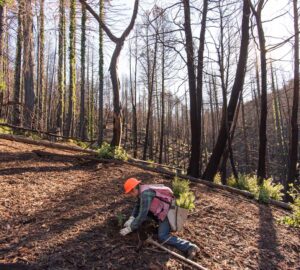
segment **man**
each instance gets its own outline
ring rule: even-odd
[[[195,245],[186,240],[170,235],[171,228],[167,216],[168,211],[173,197],[173,193],[171,189],[163,185],[142,185],[140,181],[134,178],[130,178],[125,181],[124,186],[125,194],[138,199],[138,201],[134,208],[130,217],[124,224],[124,228],[120,230],[120,234],[124,236],[135,230],[146,220],[148,216],[153,217],[159,223],[158,234],[158,238],[160,242],[173,246],[184,253],[189,259],[193,258],[200,249]]]

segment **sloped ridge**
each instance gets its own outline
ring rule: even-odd
[[[139,239],[144,239],[143,232],[135,233],[125,237],[119,235],[118,215],[123,214],[128,215],[134,202],[122,196],[122,184],[124,179],[134,176],[146,183],[163,183],[170,186],[170,178],[157,173],[143,170],[129,164],[109,163],[100,163],[94,160],[88,160],[72,151],[59,150],[4,140],[0,140],[0,182],[2,194],[0,198],[0,260],[1,266],[10,263],[9,269],[91,269],[143,269],[191,269],[190,267],[151,246],[144,245],[137,251]],[[184,231],[177,234],[196,243],[202,249],[194,260],[208,269],[296,269],[300,264],[299,254],[300,250],[299,229],[285,227],[276,223],[276,219],[289,213],[282,209],[271,206],[263,205],[239,195],[215,189],[202,184],[191,183],[197,198],[196,209],[190,216]],[[155,232],[155,228],[146,226],[145,230]]]

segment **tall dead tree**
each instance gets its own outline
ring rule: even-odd
[[[24,120],[24,126],[31,128],[32,124],[34,109],[35,102],[34,81],[34,59],[33,52],[34,54],[33,37],[33,23],[32,4],[32,0],[25,0],[24,3],[24,7],[23,30],[23,62],[24,84],[25,101]]]
[[[86,44],[86,8],[83,4],[82,6],[82,10],[81,27],[81,88],[80,93],[81,97],[80,102],[80,116],[79,131],[79,135],[82,140],[85,140],[86,136],[86,127],[85,106],[85,72]]]
[[[199,143],[199,174],[201,174],[202,168],[202,146],[201,148],[202,143],[201,139],[202,129],[202,115],[203,83],[203,79],[204,59],[205,37],[206,30],[206,26],[208,7],[208,0],[203,0],[202,20],[201,21],[200,41],[198,53],[197,79],[197,86],[196,91],[197,95],[198,119],[198,127],[200,136]]]
[[[296,177],[296,170],[298,154],[298,118],[299,96],[299,39],[299,25],[298,20],[299,16],[297,4],[298,0],[293,0],[294,22],[294,31],[295,35],[294,48],[294,84],[293,99],[293,103],[291,119],[290,124],[291,122],[291,133],[289,145],[289,158],[288,171],[287,180],[285,183],[285,191],[287,192],[288,188],[288,184],[293,183]]]
[[[22,41],[23,37],[22,32],[22,15],[24,7],[23,2],[24,1],[20,0],[18,2],[18,24],[17,37],[16,52],[16,56],[14,80],[14,88],[13,99],[14,103],[13,108],[13,117],[12,121],[15,126],[19,126],[21,122],[21,118],[20,120],[21,114],[20,107],[19,102],[20,104],[21,90],[21,75],[22,65],[21,67],[22,51],[23,47],[22,46]]]
[[[64,37],[65,33],[64,29],[65,25],[65,0],[60,0],[59,9],[59,41],[58,58],[59,56],[58,63],[58,92],[59,96],[57,113],[56,122],[56,126],[58,129],[60,133],[62,133],[64,116],[65,107],[64,106],[64,95],[65,91],[64,78],[65,74],[64,73]]]
[[[194,63],[194,56],[193,39],[191,26],[190,5],[190,1],[186,0],[182,1],[184,9],[184,29],[186,41],[185,42],[185,48],[187,56],[187,61],[186,59],[188,74],[188,79],[190,98],[190,109],[191,131],[191,153],[188,170],[188,174],[197,178],[200,174],[201,170],[200,162],[201,158],[201,122],[202,94],[203,68],[203,59],[206,23],[207,6],[208,2],[204,1],[203,11],[201,25],[200,40],[200,44],[198,54],[198,65],[197,69],[198,73],[196,74]]]
[[[69,56],[70,66],[70,70],[69,74],[70,78],[69,85],[70,83],[69,90],[69,96],[68,113],[66,123],[66,135],[68,136],[73,135],[73,127],[72,123],[74,123],[74,111],[76,99],[76,63],[75,46],[76,34],[75,36],[76,26],[76,17],[75,19],[76,11],[76,0],[71,0],[70,5],[70,17],[69,44],[70,42],[69,49],[70,53]]]
[[[99,122],[98,127],[99,131],[98,140],[98,145],[100,145],[103,143],[104,131],[104,119],[103,110],[104,112],[103,103],[103,93],[104,79],[104,75],[103,68],[104,70],[104,65],[103,40],[103,30],[100,24],[99,27]],[[104,0],[100,0],[99,5],[99,16],[101,21],[104,21]]]
[[[2,4],[0,1],[0,118],[1,118],[4,95],[4,92],[6,88],[5,78],[4,61],[4,42],[5,30],[6,12],[7,8],[6,5],[7,5],[5,1],[2,1]]]
[[[260,53],[261,77],[261,97],[260,116],[259,139],[259,156],[257,174],[259,184],[262,184],[264,179],[266,178],[266,160],[267,138],[266,132],[267,124],[267,71],[266,54],[265,37],[263,28],[262,23],[261,15],[264,4],[264,0],[259,0],[256,10],[255,8],[250,0],[249,1],[251,8],[256,20],[258,33]]]
[[[37,96],[36,117],[37,121],[36,126],[43,129],[43,117],[42,119],[43,113],[43,102],[45,87],[45,82],[44,61],[44,50],[45,46],[44,29],[44,0],[40,0],[40,4],[39,25],[38,47],[38,61],[37,68],[37,83],[36,90]]]
[[[241,32],[241,42],[239,59],[238,61],[235,79],[232,89],[231,95],[228,106],[227,110],[228,116],[228,129],[230,130],[236,110],[239,97],[243,89],[246,67],[248,55],[249,31],[249,24],[250,6],[248,0],[243,0],[243,10]],[[228,138],[227,139],[226,124],[223,118],[222,121],[217,141],[211,156],[208,164],[203,174],[203,178],[207,180],[212,181],[214,177],[217,172],[220,161],[225,149]]]
[[[146,40],[147,38],[146,45],[147,49],[146,53],[147,57],[147,73],[148,103],[147,110],[148,108],[146,123],[146,127],[145,140],[143,152],[143,158],[145,161],[147,157],[147,153],[148,145],[150,149],[151,148],[150,142],[152,138],[150,134],[152,130],[152,124],[150,127],[150,123],[152,122],[153,101],[152,103],[153,98],[153,94],[155,86],[154,85],[154,81],[156,70],[157,55],[158,45],[158,29],[156,29],[153,54],[150,54],[150,47],[149,42],[150,44],[148,33],[148,24],[147,27],[147,35]],[[149,157],[150,159],[153,157]]]
[[[134,53],[133,53],[131,45],[131,43],[129,43],[130,58],[129,62],[130,70],[130,93],[131,97],[132,113],[132,131],[133,151],[133,155],[135,159],[137,156],[138,147],[137,126],[137,72],[138,52],[138,46],[137,41],[138,37],[137,35],[138,33],[136,29],[135,36],[135,44]],[[132,63],[131,58],[132,60],[132,55],[134,55],[134,80],[133,82],[132,73]]]
[[[113,137],[111,142],[111,146],[120,146],[122,133],[122,110],[120,100],[120,85],[117,71],[117,67],[118,59],[124,44],[125,40],[131,31],[134,25],[138,10],[139,0],[135,0],[134,6],[134,10],[129,24],[125,30],[120,37],[116,37],[110,30],[103,21],[98,15],[91,7],[91,6],[87,4],[85,0],[78,0],[82,3],[85,4],[87,9],[94,17],[99,23],[112,42],[116,43],[115,49],[112,56],[109,70],[110,70],[111,79],[113,88],[113,103],[114,107],[113,118]]]

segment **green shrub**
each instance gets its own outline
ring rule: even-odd
[[[258,190],[255,194],[257,199],[262,202],[268,202],[270,198],[276,200],[282,200],[283,196],[282,189],[283,191],[283,185],[279,184],[276,184],[272,183],[272,179],[270,178],[264,180],[263,184]]]
[[[99,157],[102,158],[107,159],[111,159],[124,160],[124,161],[128,160],[128,155],[125,150],[121,147],[113,147],[108,144],[109,143],[104,142],[101,147],[98,151]]]
[[[190,191],[189,184],[190,184],[189,180],[185,180],[180,178],[176,176],[172,182],[172,189],[175,197],[178,198],[180,197],[180,194],[184,193],[188,193]]]
[[[277,200],[281,200],[283,196],[282,190],[283,188],[284,187],[280,184],[275,184],[272,182],[272,178],[269,178],[264,180],[262,185],[260,187],[258,184],[258,180],[256,176],[255,175],[239,174],[237,181],[233,176],[232,176],[228,178],[227,182],[229,186],[243,190],[249,191],[250,193],[254,194],[255,198],[261,202],[268,202],[270,198]]]
[[[236,181],[233,175],[231,175],[231,176],[227,178],[227,185],[231,187],[237,188],[236,183]]]
[[[189,180],[185,180],[180,178],[176,176],[172,182],[172,188],[174,195],[176,199],[176,205],[182,208],[184,208],[190,210],[194,209],[195,207],[195,203],[194,205],[195,200],[195,196],[193,192],[190,191],[190,186],[189,188],[190,183]]]
[[[80,147],[86,149],[89,147],[89,144],[85,142],[83,142],[79,140],[73,140],[74,143]]]
[[[288,193],[293,199],[293,203],[290,203],[290,204],[292,208],[292,215],[283,217],[283,218],[279,220],[280,223],[285,224],[289,226],[296,227],[300,228],[300,193],[295,187],[293,184],[290,184],[290,190]]]
[[[155,167],[154,162],[153,160],[149,159],[145,161],[149,163],[149,164],[146,165],[152,168],[154,168]]]
[[[221,175],[219,171],[217,174],[216,172],[216,176],[215,174],[213,181],[215,184],[222,184],[221,177]]]
[[[234,177],[234,176],[229,177],[227,181],[228,185],[238,189],[245,190],[250,192],[254,194],[257,193],[258,189],[257,181],[257,177],[255,176],[244,174],[240,174],[239,173],[237,181]]]
[[[190,210],[194,209],[195,207],[194,200],[195,202],[195,194],[194,196],[193,192],[183,192],[185,193],[181,193],[178,199],[176,199],[176,205],[182,208],[184,208]]]
[[[13,134],[13,131],[10,127],[0,126],[0,134]]]
[[[23,132],[23,135],[34,140],[41,140],[42,138],[38,133],[30,131],[26,131],[22,132],[19,132],[22,134]]]

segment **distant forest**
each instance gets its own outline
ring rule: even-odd
[[[99,147],[107,141],[112,147],[123,147],[132,157],[179,168],[188,175],[212,181],[217,173],[221,174],[223,185],[230,175],[249,174],[257,175],[258,181],[271,177],[284,185],[285,189],[299,177],[299,146],[298,142],[299,104],[299,2],[295,0],[280,1],[281,8],[267,0],[173,1],[152,1],[57,0],[0,0],[0,126],[11,126],[17,135],[21,128],[39,132],[40,136],[48,138],[46,132],[60,136],[60,140],[71,139],[82,142],[91,147]],[[279,27],[285,21],[285,32],[278,29],[278,36],[273,36],[269,29]]]

